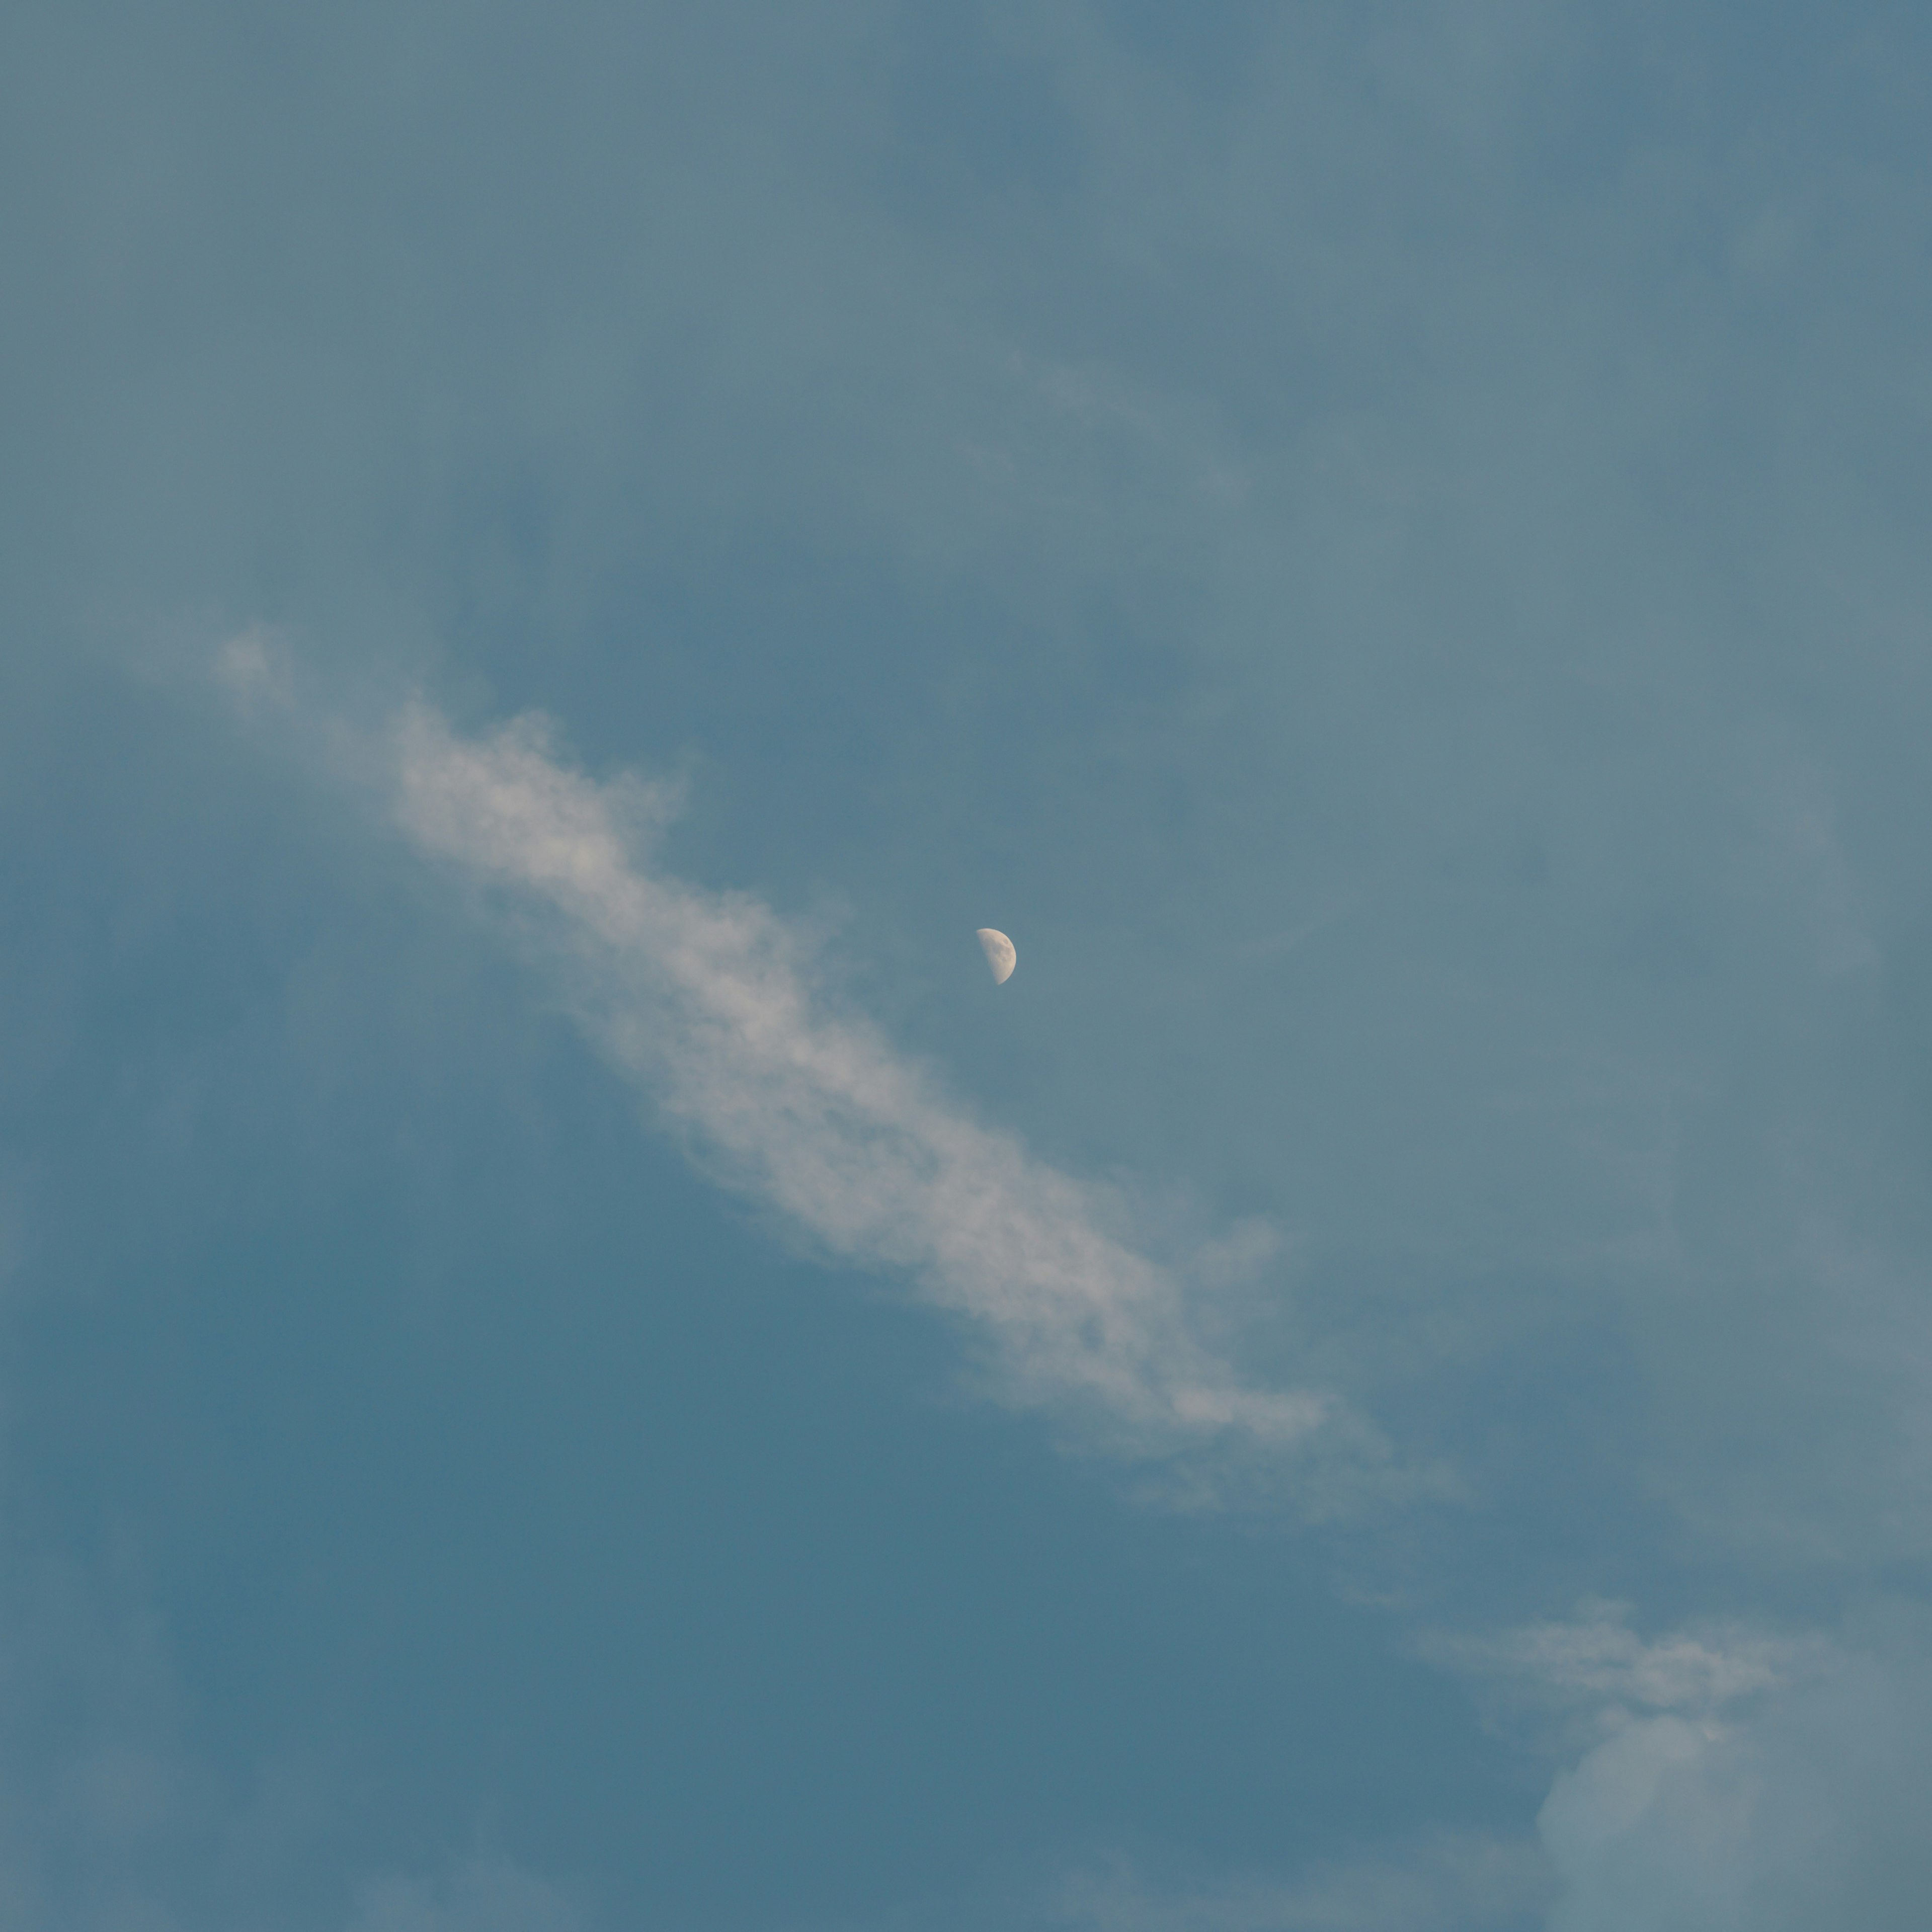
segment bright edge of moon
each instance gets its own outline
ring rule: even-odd
[[[992,928],[979,928],[976,934],[995,983],[1002,984],[1012,975],[1016,964],[1016,950],[1011,940],[1004,933]]]

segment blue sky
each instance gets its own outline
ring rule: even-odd
[[[31,1932],[1560,1932],[1916,1926],[1932,1799],[1932,917],[1927,909],[1932,33],[1901,6],[350,7],[289,16],[194,3],[14,7],[0,28],[0,1916]],[[973,934],[1010,932],[1019,970],[993,988]]]

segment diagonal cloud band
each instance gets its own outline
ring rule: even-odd
[[[1250,1388],[1193,1332],[1186,1281],[1112,1232],[1103,1193],[1028,1156],[1017,1138],[976,1122],[863,1020],[836,1012],[812,983],[802,941],[777,914],[749,896],[706,890],[647,868],[650,832],[670,810],[669,794],[633,778],[599,784],[556,757],[547,722],[527,716],[484,740],[466,740],[421,704],[405,712],[394,730],[397,821],[418,848],[538,908],[566,962],[572,1016],[735,1186],[841,1258],[910,1276],[926,1300],[968,1318],[992,1348],[1009,1400],[1078,1414],[1089,1432],[1118,1454],[1162,1456],[1212,1447],[1275,1454],[1322,1444],[1321,1462],[1382,1462],[1387,1451],[1332,1394]]]

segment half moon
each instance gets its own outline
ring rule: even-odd
[[[976,934],[996,985],[1005,983],[1016,968],[1017,955],[1013,943],[1004,933],[992,928],[979,928]]]

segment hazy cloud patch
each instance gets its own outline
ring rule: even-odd
[[[1598,1704],[1703,1715],[1742,1698],[1814,1677],[1828,1667],[1832,1654],[1828,1643],[1817,1637],[1788,1638],[1761,1634],[1733,1624],[1714,1623],[1647,1640],[1633,1625],[1629,1604],[1592,1600],[1580,1606],[1575,1619],[1537,1623],[1492,1634],[1471,1636],[1431,1636],[1420,1647],[1432,1659],[1531,1700],[1562,1708]]]
[[[1646,1639],[1633,1625],[1629,1605],[1588,1602],[1576,1616],[1480,1636],[1430,1639],[1424,1647],[1438,1661],[1466,1672],[1522,1718],[1526,1708],[1557,1717],[1568,1765],[1556,1774],[1538,1816],[1538,1830],[1557,1889],[1548,1922],[1552,1931],[1797,1932],[1826,1924],[1900,1928],[1918,1923],[1932,1865],[1922,1832],[1932,1788],[1922,1739],[1932,1710],[1932,1651],[1916,1613],[1902,1613],[1851,1635],[1781,1634],[1717,1621]]]
[[[1932,1668],[1922,1641],[1845,1654],[1831,1671],[1774,1695],[1740,1722],[1660,1714],[1628,1724],[1557,1778],[1539,1816],[1539,1832],[1563,1886],[1551,1932],[1614,1932],[1636,1926],[1674,1932],[1805,1932],[1828,1924],[1900,1932],[1922,1924],[1932,1861],[1923,1821],[1932,1810],[1932,1774],[1922,1744],[1932,1710]]]

